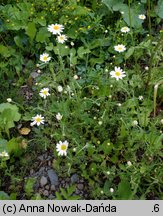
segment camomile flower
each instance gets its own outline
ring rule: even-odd
[[[130,30],[130,28],[129,28],[126,26],[121,28],[121,32],[126,33],[128,33]]]
[[[133,166],[132,165],[131,161],[127,161],[127,165],[129,166]]]
[[[4,150],[4,151],[0,153],[0,157],[9,157],[8,153]]]
[[[10,98],[8,98],[6,99],[8,103],[11,103],[12,101],[12,99]]]
[[[62,43],[62,44],[67,40],[67,36],[65,35],[60,35],[56,37],[58,38],[57,39],[58,43]]]
[[[138,17],[139,19],[144,20],[146,19],[146,16],[144,14],[140,14]]]
[[[50,95],[49,90],[49,88],[43,88],[43,90],[42,88],[39,94],[39,95],[45,99],[46,99],[46,97]]]
[[[112,188],[110,188],[110,192],[113,193],[114,191],[114,189]]]
[[[39,126],[40,124],[44,124],[44,117],[42,117],[42,116],[38,114],[34,117],[32,117],[32,121],[33,121],[31,124],[31,126],[35,125]]]
[[[126,49],[127,48],[123,45],[121,44],[117,44],[119,45],[114,46],[114,50],[120,53],[120,52],[124,52]]]
[[[135,127],[138,125],[138,121],[136,120],[135,119],[132,123],[132,126]]]
[[[66,140],[64,142],[60,141],[59,140],[59,144],[58,142],[56,146],[56,152],[57,150],[59,157],[61,154],[61,156],[65,155],[66,157],[67,153],[68,144],[69,144]]]
[[[138,98],[138,100],[143,101],[144,99],[144,98],[141,94]]]
[[[115,67],[114,71],[111,71],[110,74],[112,78],[116,78],[116,80],[117,80],[121,79],[127,75],[125,75],[125,71],[124,71],[119,67]]]
[[[59,122],[61,120],[63,116],[59,113],[56,114],[56,118]]]
[[[48,55],[50,54],[44,53],[41,55],[40,56],[40,61],[45,62],[45,63],[51,60],[51,57]]]
[[[57,35],[58,34],[59,36],[64,29],[64,26],[59,24],[52,24],[48,26],[48,31],[55,35]]]
[[[63,88],[60,84],[57,88],[58,92],[62,92],[63,90]]]

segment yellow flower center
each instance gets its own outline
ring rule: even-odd
[[[118,71],[116,71],[115,74],[116,76],[120,76],[122,74]]]
[[[48,57],[46,56],[44,56],[43,59],[44,60],[46,61]]]
[[[47,95],[48,91],[46,90],[45,89],[42,93],[45,95]]]
[[[58,25],[54,25],[53,28],[55,30],[59,30],[59,26]]]
[[[122,47],[118,47],[118,50],[122,50]]]
[[[6,155],[6,152],[3,152],[1,153],[3,157]]]
[[[42,122],[41,121],[41,118],[39,117],[38,117],[34,120],[38,123]]]
[[[61,145],[61,150],[65,151],[67,148],[67,146],[65,145]]]

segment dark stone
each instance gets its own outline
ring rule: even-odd
[[[84,185],[82,184],[78,184],[77,187],[79,190],[83,190],[84,189]]]
[[[72,184],[77,182],[79,178],[77,174],[73,174],[71,177],[71,182]]]
[[[59,184],[58,177],[55,171],[51,169],[49,170],[48,171],[48,176],[50,180],[52,186],[53,185],[57,186]]]

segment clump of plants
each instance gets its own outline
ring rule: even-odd
[[[112,1],[108,0],[98,1],[45,1],[31,2],[20,1],[3,3],[0,9],[2,26],[0,30],[4,42],[0,46],[2,62],[0,65],[2,72],[0,76],[5,80],[2,84],[2,89],[8,89],[0,97],[1,101],[0,108],[0,160],[1,178],[7,178],[12,185],[5,190],[12,200],[17,198],[18,192],[14,187],[16,183],[14,180],[19,178],[19,183],[24,185],[23,189],[27,199],[34,197],[33,191],[34,180],[24,182],[23,178],[29,170],[28,161],[33,159],[41,152],[49,151],[53,152],[54,158],[53,168],[61,178],[69,176],[76,173],[84,179],[88,185],[90,199],[161,199],[162,181],[162,134],[163,126],[162,109],[163,77],[161,60],[163,56],[162,48],[163,36],[161,25],[163,3],[161,0],[154,2],[149,0],[135,1]],[[67,188],[61,188],[63,196],[56,192],[56,198],[70,199],[74,197],[79,198],[73,195],[75,187],[71,186]],[[14,174],[15,168],[22,165],[26,167],[23,173]],[[2,192],[2,197],[8,196]]]

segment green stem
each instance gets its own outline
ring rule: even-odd
[[[130,0],[128,0],[129,13],[129,17],[130,29],[130,33],[132,41],[132,45],[134,46],[134,41],[132,29],[132,23],[131,10],[131,4]]]
[[[149,28],[150,40],[152,36],[151,29],[152,29],[151,26],[151,15],[150,17],[151,11],[151,7],[150,0],[148,0],[148,26]]]
[[[157,83],[154,87],[154,118],[156,115],[156,101],[158,88],[160,84],[163,84],[163,81],[161,81]]]

